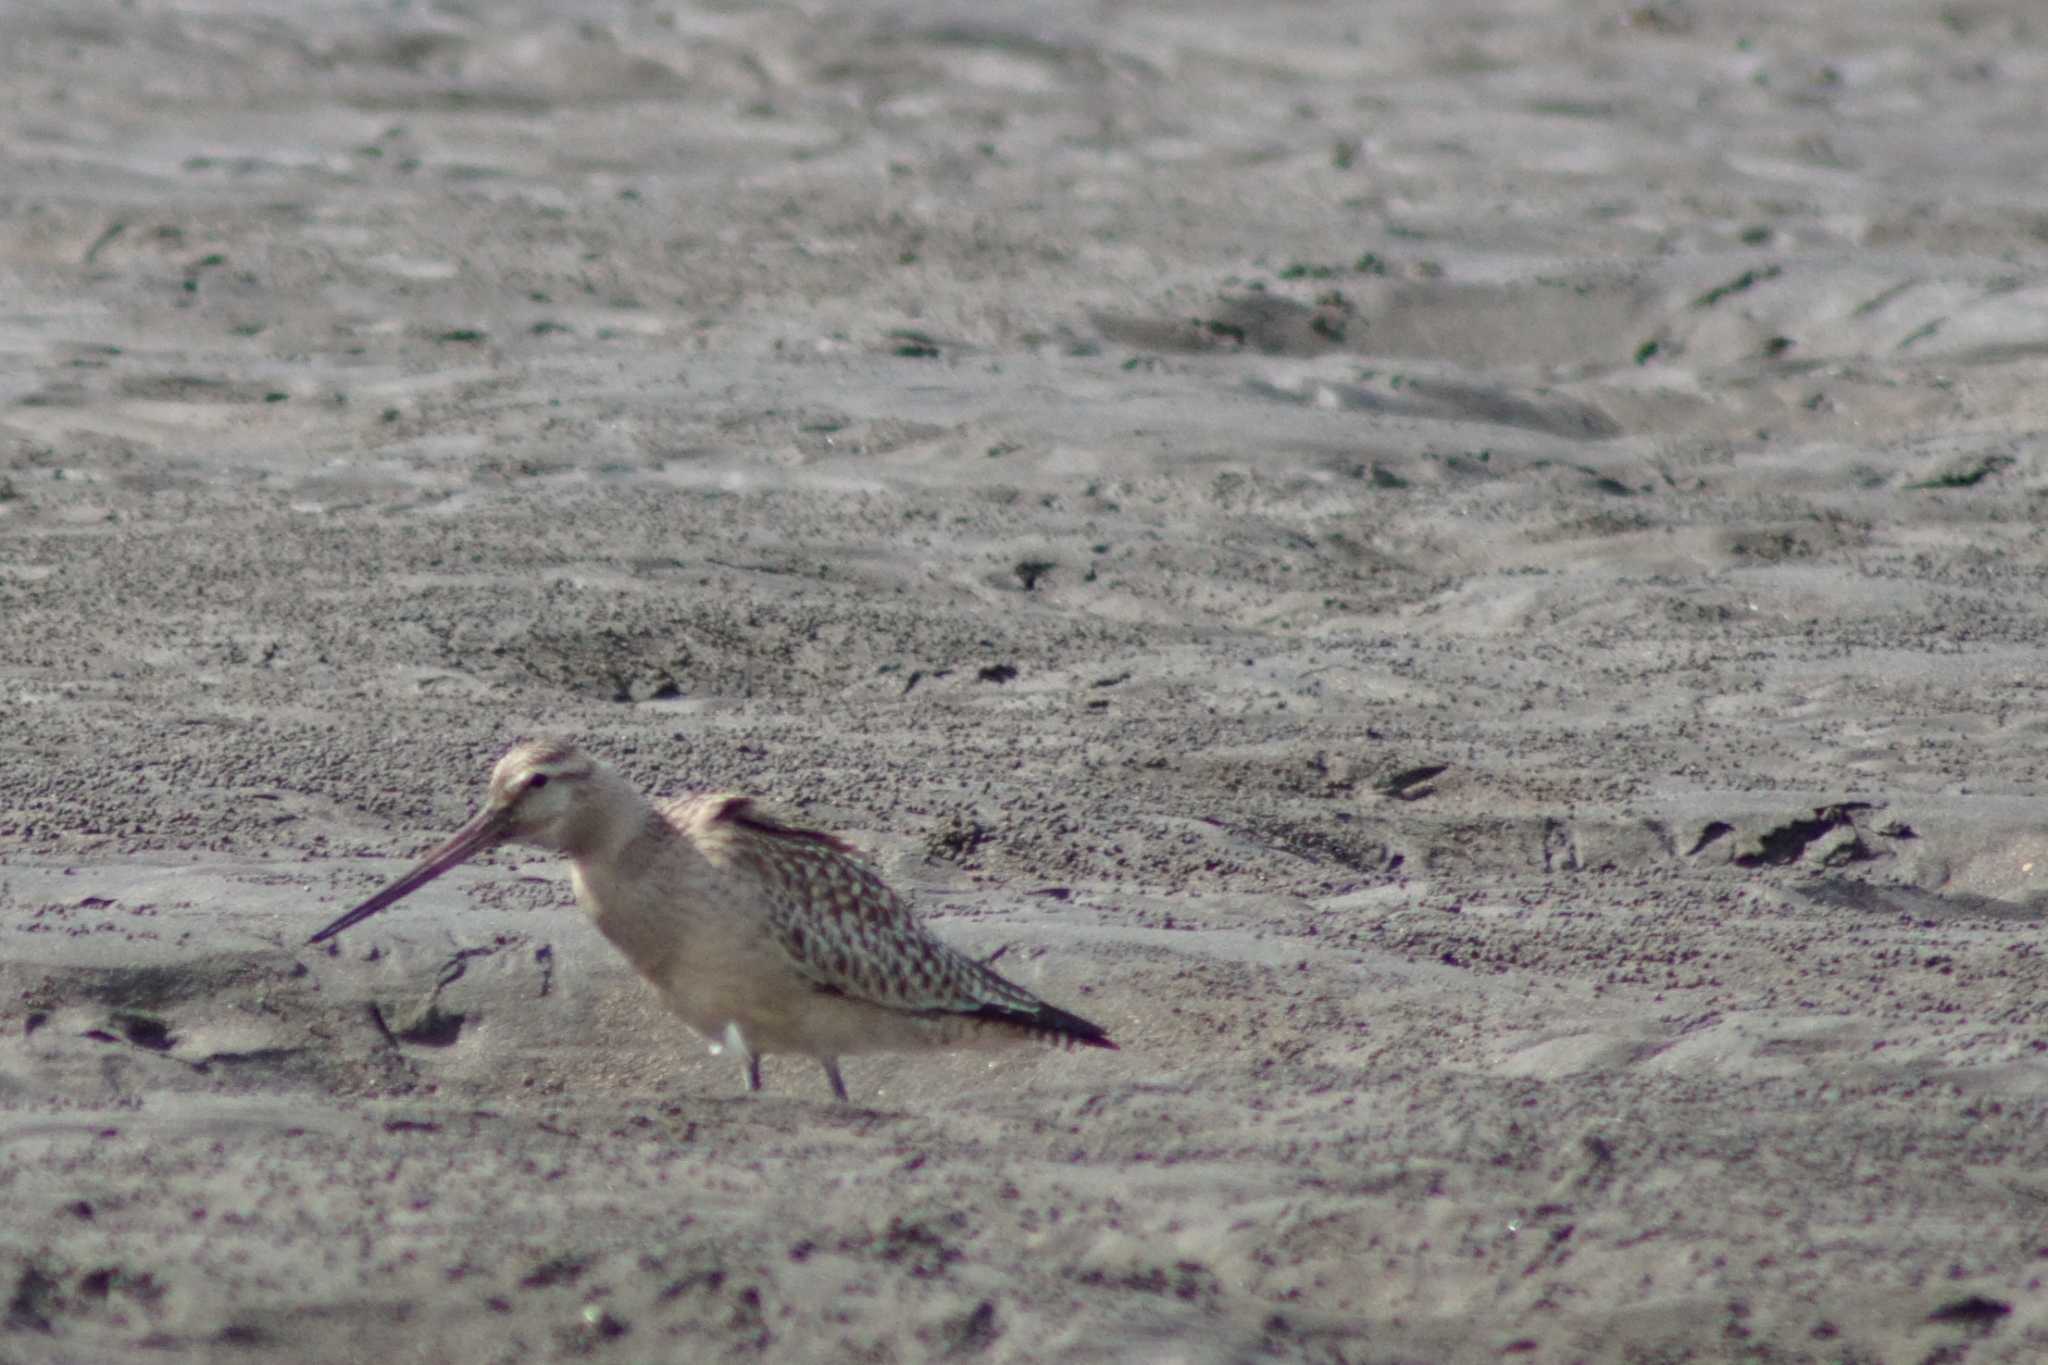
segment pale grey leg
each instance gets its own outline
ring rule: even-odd
[[[850,1102],[848,1093],[839,1070],[837,1057],[825,1057],[819,1059],[830,1083],[835,1099],[843,1103]]]
[[[742,1061],[746,1069],[749,1092],[759,1092],[762,1088],[759,1055],[753,1052],[735,1020],[726,1024],[722,1037],[711,1049],[714,1054],[730,1051]]]

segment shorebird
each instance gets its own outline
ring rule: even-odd
[[[835,836],[781,823],[745,796],[725,791],[652,803],[615,771],[566,743],[541,741],[516,744],[494,766],[483,808],[449,840],[396,880],[310,937],[319,944],[360,923],[485,849],[507,842],[529,843],[568,856],[578,903],[673,1012],[720,1052],[737,1054],[752,1092],[761,1090],[760,1058],[773,1052],[806,1055],[821,1063],[836,1100],[849,1100],[838,1059],[849,1054],[1032,1040],[1115,1049],[1104,1029],[1038,997],[927,933],[898,894]]]

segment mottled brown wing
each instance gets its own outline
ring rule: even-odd
[[[851,846],[833,836],[785,824],[764,813],[746,796],[719,794],[676,801],[670,813],[713,861],[742,868],[767,892],[771,929],[800,972],[823,988],[894,1009],[974,1014],[989,1011],[1034,1015],[1045,1007],[1033,996],[929,935],[897,894],[855,856]]]

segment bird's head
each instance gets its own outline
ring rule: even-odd
[[[493,831],[489,842],[517,841],[557,851],[572,851],[579,841],[580,826],[588,816],[599,770],[596,762],[572,745],[550,741],[531,741],[516,745],[497,761],[490,778],[485,805],[472,825],[488,822]]]
[[[395,881],[312,936],[309,942],[319,943],[372,916],[471,857],[504,842],[521,842],[572,854],[589,848],[604,835],[619,782],[575,746],[555,741],[531,741],[516,745],[497,762],[491,777],[484,806],[462,829]]]

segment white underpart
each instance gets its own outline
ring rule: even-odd
[[[744,1036],[736,1022],[727,1022],[721,1041],[712,1042],[707,1046],[711,1055],[718,1056],[729,1050],[743,1059],[749,1057],[751,1053]]]

